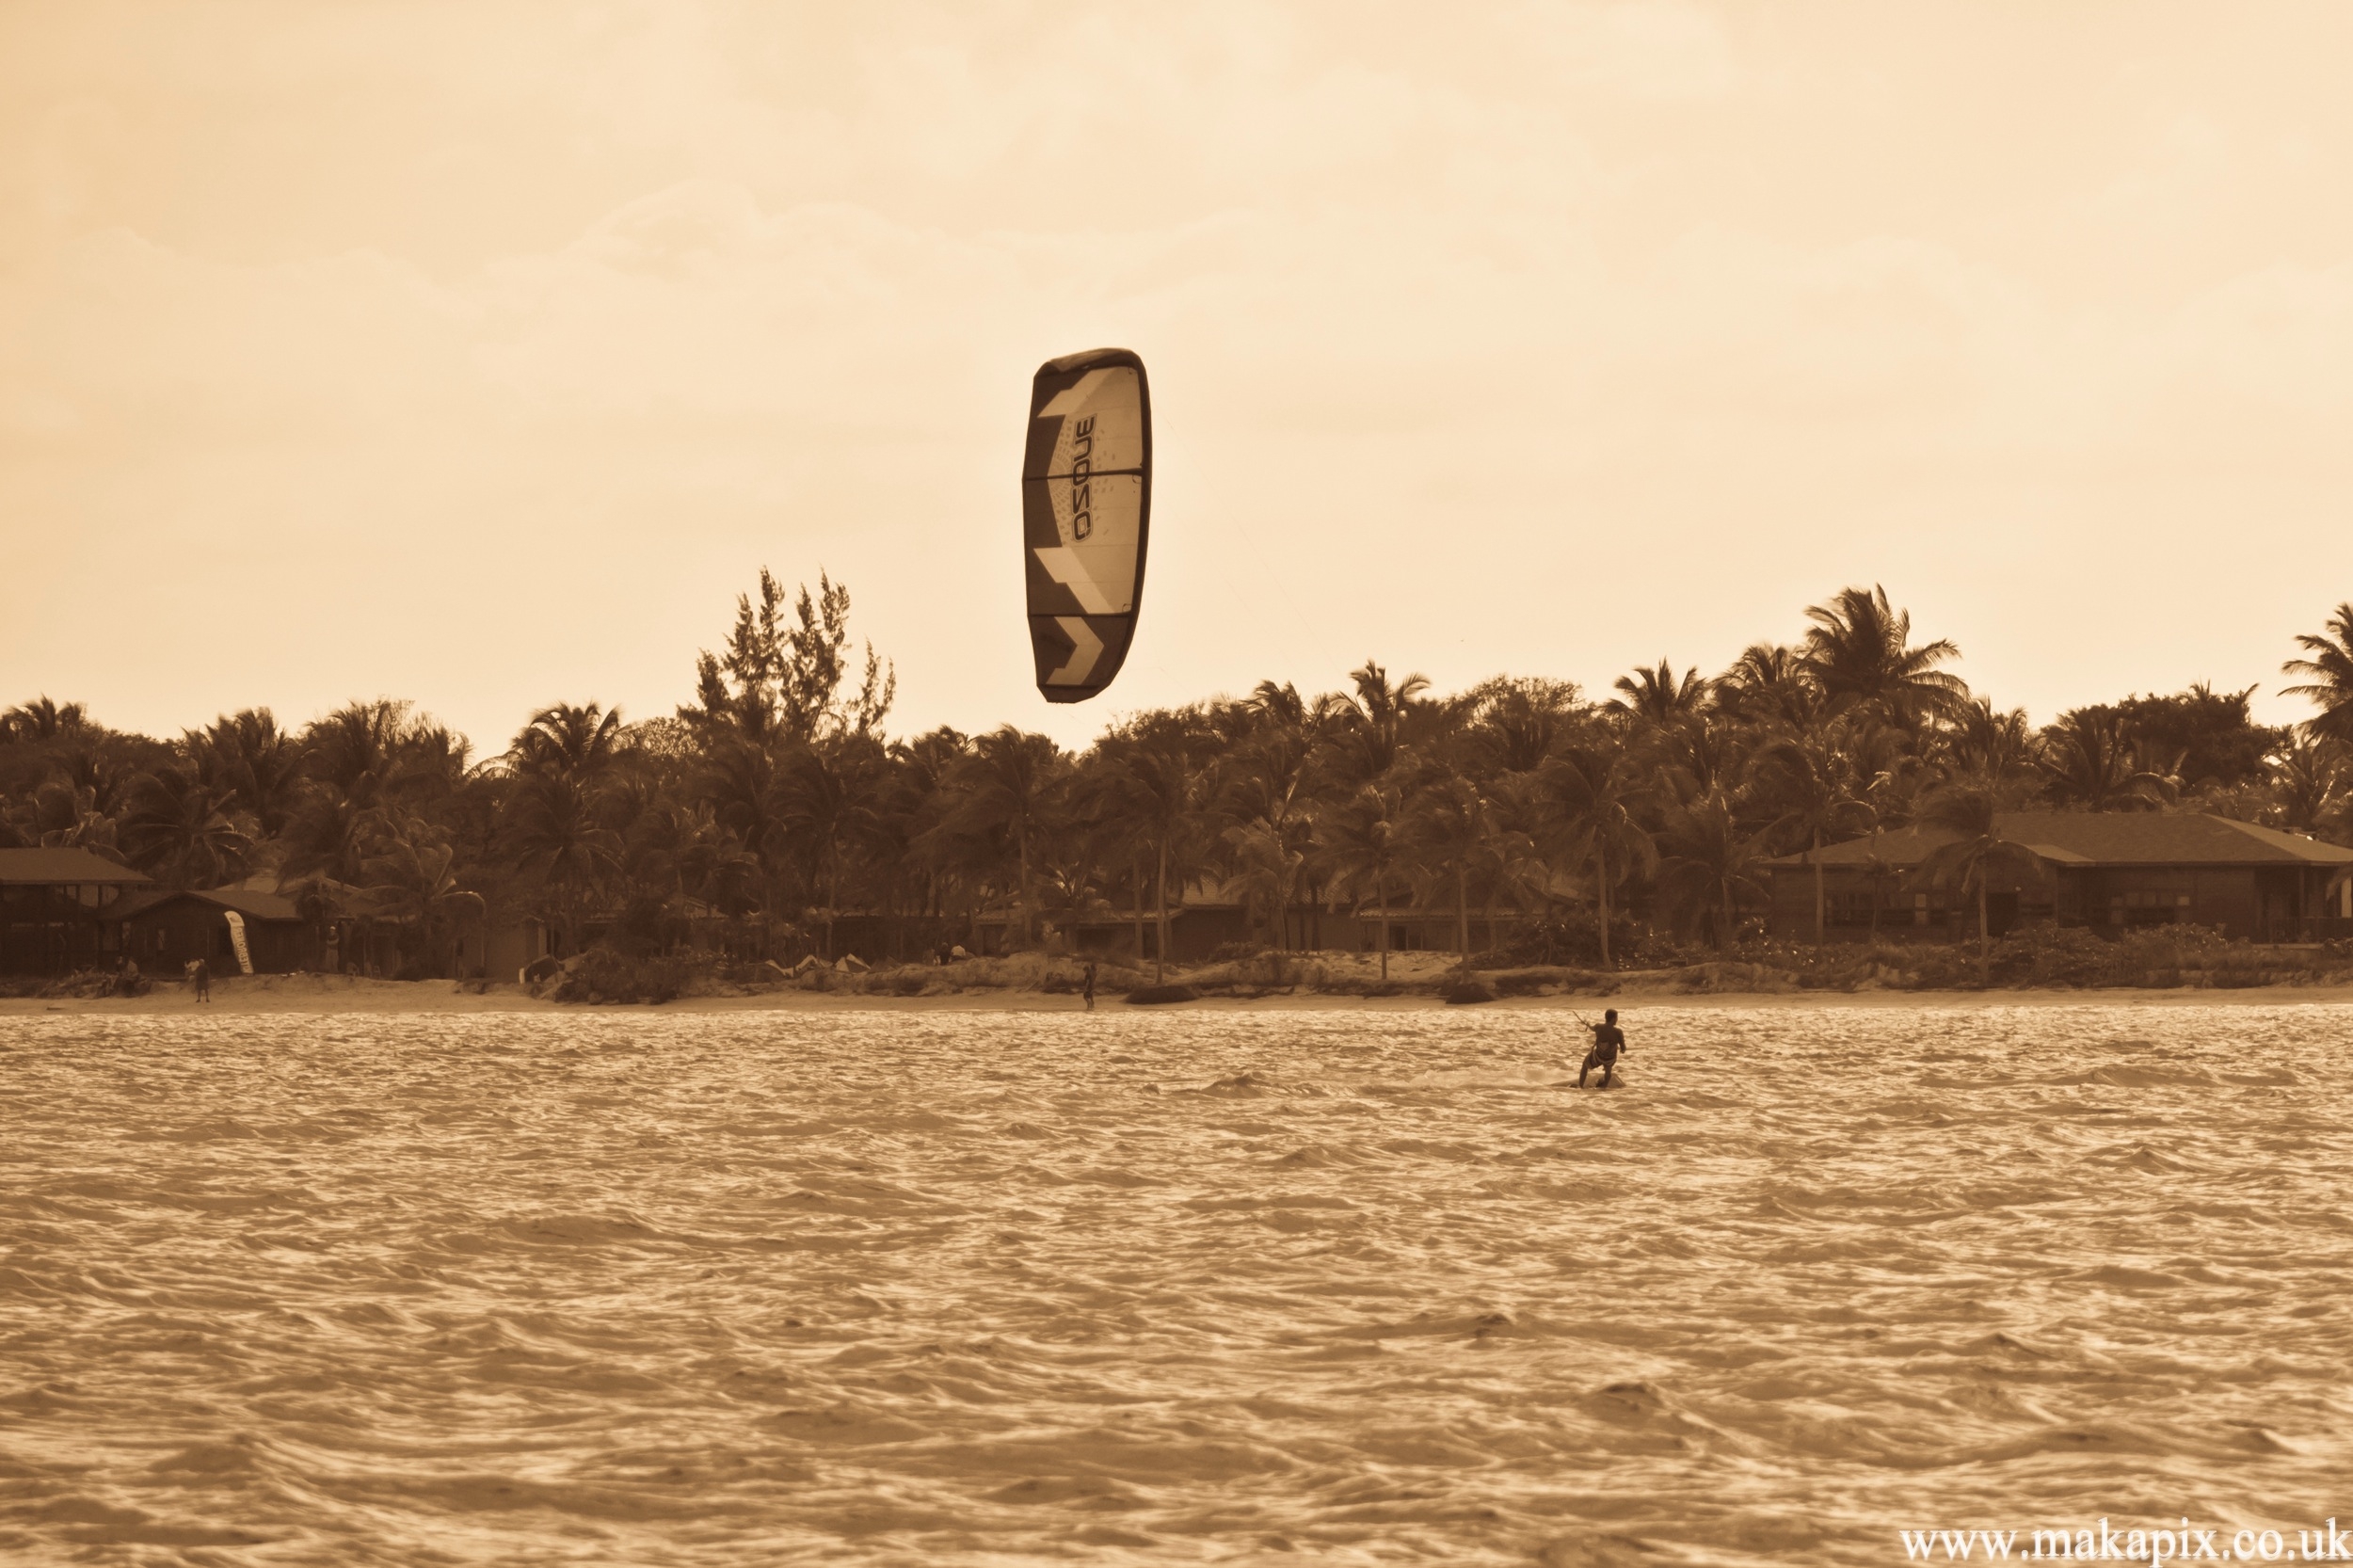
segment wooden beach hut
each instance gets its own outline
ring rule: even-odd
[[[131,957],[150,976],[175,974],[190,961],[203,959],[215,975],[240,973],[231,913],[244,928],[247,952],[255,973],[287,973],[318,968],[320,941],[316,924],[304,919],[293,901],[278,894],[232,888],[201,890],[152,890],[130,894],[111,907],[104,918],[113,930],[113,952]]]
[[[62,974],[77,969],[110,967],[116,960],[106,948],[105,914],[125,895],[151,885],[152,879],[136,871],[79,848],[0,848],[0,972]]]

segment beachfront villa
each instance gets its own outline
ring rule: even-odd
[[[217,974],[240,972],[235,926],[243,927],[246,953],[255,972],[290,972],[320,966],[320,930],[282,895],[242,888],[179,890],[156,888],[149,876],[81,848],[0,849],[0,973],[65,973],[84,969],[113,969],[128,957],[147,975],[177,974],[192,960],[204,959]]]
[[[136,890],[152,886],[151,877],[79,848],[0,848],[0,973],[56,973],[112,965],[118,960],[106,946],[110,929],[105,919],[119,901]]]
[[[1988,925],[1994,936],[2029,922],[2047,921],[2110,934],[2158,924],[2196,924],[2258,942],[2297,942],[2353,935],[2353,851],[2299,835],[2207,814],[2012,812],[1996,815],[1996,832],[2033,853],[2033,867],[1989,877]],[[1770,860],[1769,935],[1808,941],[1816,935],[1817,868],[1820,873],[1824,937],[1831,940],[1943,939],[1976,934],[1976,901],[1951,886],[1922,885],[1920,872],[1932,852],[1953,835],[1907,827]]]
[[[322,968],[318,923],[305,920],[293,901],[278,894],[232,888],[200,890],[146,889],[127,894],[106,912],[105,921],[112,929],[111,952],[131,957],[148,975],[178,973],[190,962],[201,960],[216,974],[237,974],[248,961],[253,973],[288,973]],[[237,952],[238,927],[242,929],[245,950],[243,960]]]
[[[144,873],[78,848],[0,848],[0,974],[62,975],[81,970],[114,970],[128,957],[146,976],[179,975],[190,961],[203,960],[215,974],[310,972],[394,974],[401,966],[398,939],[404,920],[367,912],[360,889],[337,889],[361,915],[306,910],[282,893],[250,886],[203,889],[162,889]],[[460,974],[509,974],[547,951],[544,926],[524,919],[486,929],[480,920],[460,925],[446,959]]]

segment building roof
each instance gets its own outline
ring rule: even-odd
[[[2330,869],[2353,865],[2353,849],[2222,817],[2195,813],[2006,812],[1995,815],[1996,829],[2004,839],[2022,844],[2051,864],[2077,866],[2311,866]],[[1803,855],[1785,856],[1769,862],[1772,868],[1799,869],[1817,861],[1824,866],[1862,868],[1876,858],[1892,870],[1915,866],[1955,835],[1934,830],[1909,828],[1826,846],[1811,861]]]
[[[75,848],[33,848],[25,849],[0,849],[0,885],[132,885],[148,883],[152,879],[128,867],[105,859],[87,850]]]
[[[119,921],[130,920],[180,899],[193,899],[224,910],[234,910],[250,920],[294,921],[302,919],[296,905],[284,896],[238,888],[195,890],[152,889],[128,895],[103,912],[106,919]]]

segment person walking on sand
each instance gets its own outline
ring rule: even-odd
[[[1093,962],[1088,962],[1084,967],[1083,974],[1082,994],[1085,1011],[1094,1011],[1096,1006],[1096,995],[1097,966]]]
[[[210,974],[208,963],[202,957],[193,961],[191,975],[195,988],[195,1000],[199,1002],[210,1002]]]
[[[1588,1025],[1593,1035],[1593,1042],[1581,1065],[1577,1086],[1584,1089],[1587,1076],[1597,1066],[1602,1074],[1599,1088],[1610,1088],[1613,1083],[1614,1065],[1620,1054],[1627,1048],[1625,1034],[1618,1025],[1616,1009],[1605,1011],[1604,1022],[1599,1025]]]

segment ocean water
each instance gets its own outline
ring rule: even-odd
[[[554,1015],[0,1017],[0,1560],[121,1564],[668,1564],[1264,1561],[1607,1564],[1901,1562],[1900,1528],[2153,1524],[2283,1529],[2352,1515],[2353,1008],[2039,1006],[1633,1011],[1625,1087],[1577,1094],[1566,1016],[1539,1011],[834,1015],[589,1011]]]

